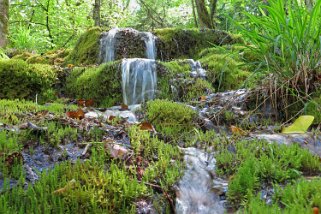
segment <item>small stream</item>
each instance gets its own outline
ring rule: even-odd
[[[186,167],[185,172],[183,176],[178,185],[177,197],[176,202],[176,213],[181,214],[195,214],[199,213],[206,214],[220,214],[225,212],[224,203],[224,196],[223,198],[213,190],[219,187],[224,191],[228,190],[227,189],[227,182],[220,180],[215,180],[214,173],[216,161],[213,154],[209,154],[202,151],[196,148],[191,147],[189,148],[182,149],[185,154],[184,157],[186,163]]]

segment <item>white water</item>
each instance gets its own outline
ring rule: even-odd
[[[155,37],[152,33],[148,32],[144,32],[143,35],[144,35],[144,39],[146,47],[146,57],[149,59],[156,59],[156,50]]]
[[[200,62],[198,61],[196,61],[192,59],[188,59],[187,61],[188,61],[191,67],[191,76],[194,78],[198,77],[205,78],[206,76],[206,70],[203,69]]]
[[[123,59],[122,64],[122,85],[123,103],[127,105],[131,105],[145,102],[147,100],[153,99],[155,96],[157,80],[156,69],[156,64],[155,60],[147,59],[134,58],[130,59]]]
[[[216,161],[214,157],[200,150],[190,147],[183,150],[185,154],[184,159],[187,165],[185,171],[184,175],[180,181],[178,185],[178,192],[176,202],[176,213],[181,214],[223,214],[225,210],[223,206],[220,202],[219,196],[212,191],[213,187],[218,184],[213,183],[213,179],[208,172],[215,170],[215,165]]]
[[[105,32],[100,40],[100,58],[102,63],[113,61],[115,58],[115,41],[116,41],[115,37],[119,30],[118,28],[114,28],[112,29],[106,33]]]

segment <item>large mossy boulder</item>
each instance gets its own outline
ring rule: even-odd
[[[156,43],[157,47],[157,53],[158,59],[165,60],[170,60],[180,58],[192,58],[202,49],[210,47],[214,45],[218,45],[233,44],[241,41],[241,39],[237,36],[232,35],[226,32],[217,30],[204,30],[200,31],[199,29],[185,29],[168,28],[164,29],[158,29],[153,32],[158,38]]]
[[[187,29],[189,30],[170,28],[165,29],[158,29],[153,32],[156,37],[157,60],[168,60],[180,58],[193,58],[202,49],[216,45],[233,44],[241,40],[237,37],[223,31],[209,30],[200,31],[197,29]],[[88,30],[80,37],[73,50],[67,58],[65,62],[77,65],[88,65],[103,63],[102,56],[105,54],[100,52],[100,39],[107,36],[107,31],[105,32],[100,28],[96,27]],[[115,36],[115,42],[114,46],[115,52],[115,60],[119,60],[125,58],[146,58],[146,46],[145,42],[146,38],[146,33],[129,28],[126,28],[118,30]]]
[[[1,83],[0,92],[0,97],[1,99],[5,98],[12,99],[18,98],[23,99],[35,99],[37,95],[41,95],[47,93],[48,90],[52,90],[52,88],[56,81],[57,73],[53,70],[51,66],[47,65],[37,64],[29,64],[22,60],[10,59],[4,60],[3,58],[0,62],[0,79]]]
[[[101,36],[102,31],[101,28],[95,27],[94,27],[85,32],[78,40],[74,48],[67,58],[65,62],[77,65],[84,65],[95,64],[99,63],[99,49],[100,45],[99,41]]]

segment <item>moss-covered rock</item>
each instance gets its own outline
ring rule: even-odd
[[[155,30],[154,34],[159,38],[156,39],[157,53],[157,58],[163,60],[167,60],[179,58],[191,58],[202,49],[216,45],[232,44],[241,40],[240,39],[225,32],[221,31],[205,30],[207,31],[200,31],[196,29],[182,30],[184,29],[167,28],[169,29],[161,29]],[[84,65],[95,64],[103,62],[100,55],[100,39],[107,35],[107,32],[104,34],[100,28],[92,28],[83,34],[78,41],[73,50],[65,62],[77,65]],[[145,48],[146,46],[144,41],[146,34],[130,28],[125,28],[118,31],[115,36],[115,60],[119,60],[125,58],[146,58]]]
[[[234,44],[232,43],[240,42],[240,38],[227,33],[223,31],[213,30],[207,30],[201,31],[197,29],[186,29],[188,30],[173,28],[168,28],[164,29],[158,29],[153,32],[158,38],[156,43],[157,47],[158,58],[162,60],[168,60],[180,58],[193,58],[201,49],[214,46],[215,45]]]
[[[194,127],[193,122],[196,116],[196,112],[189,107],[183,104],[176,103],[171,101],[163,100],[156,100],[147,102],[147,117],[149,121],[153,121],[156,130],[167,136],[176,138],[185,133],[191,131]]]
[[[245,80],[250,76],[250,72],[247,71],[248,67],[244,67],[244,63],[239,58],[238,52],[233,54],[233,52],[229,52],[221,48],[209,48],[211,49],[206,49],[202,51],[199,55],[200,59],[199,60],[207,72],[208,81],[212,83],[215,88],[220,91],[235,89],[245,85]]]
[[[93,99],[96,104],[107,107],[117,104],[122,104],[121,78],[121,65],[120,61],[114,61],[99,66],[91,67],[82,67],[74,68],[70,75],[67,77],[66,84],[66,90],[68,95],[76,98]]]
[[[98,63],[99,59],[99,42],[101,35],[102,31],[100,28],[96,27],[90,29],[81,36],[77,42],[74,48],[69,55],[66,60],[67,63],[71,63],[77,65],[79,65],[84,64],[82,65],[94,64]]]
[[[0,59],[8,59],[8,57],[2,49],[0,47]]]
[[[314,116],[314,119],[313,124],[320,124],[321,122],[321,98],[315,98],[306,103],[305,108],[304,106],[304,111],[306,115],[310,115]]]
[[[12,99],[16,98],[31,99],[35,99],[36,94],[40,94],[44,93],[52,87],[56,80],[56,74],[52,67],[47,65],[35,64],[32,65],[20,60],[9,59],[11,60],[0,60],[0,79],[1,83],[0,94],[0,98],[7,98]]]

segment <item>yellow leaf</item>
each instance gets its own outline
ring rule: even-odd
[[[285,134],[299,133],[299,134],[303,133],[307,133],[306,132],[311,125],[314,119],[314,116],[308,115],[303,115],[296,119],[293,124],[289,126],[282,129],[282,133]]]

